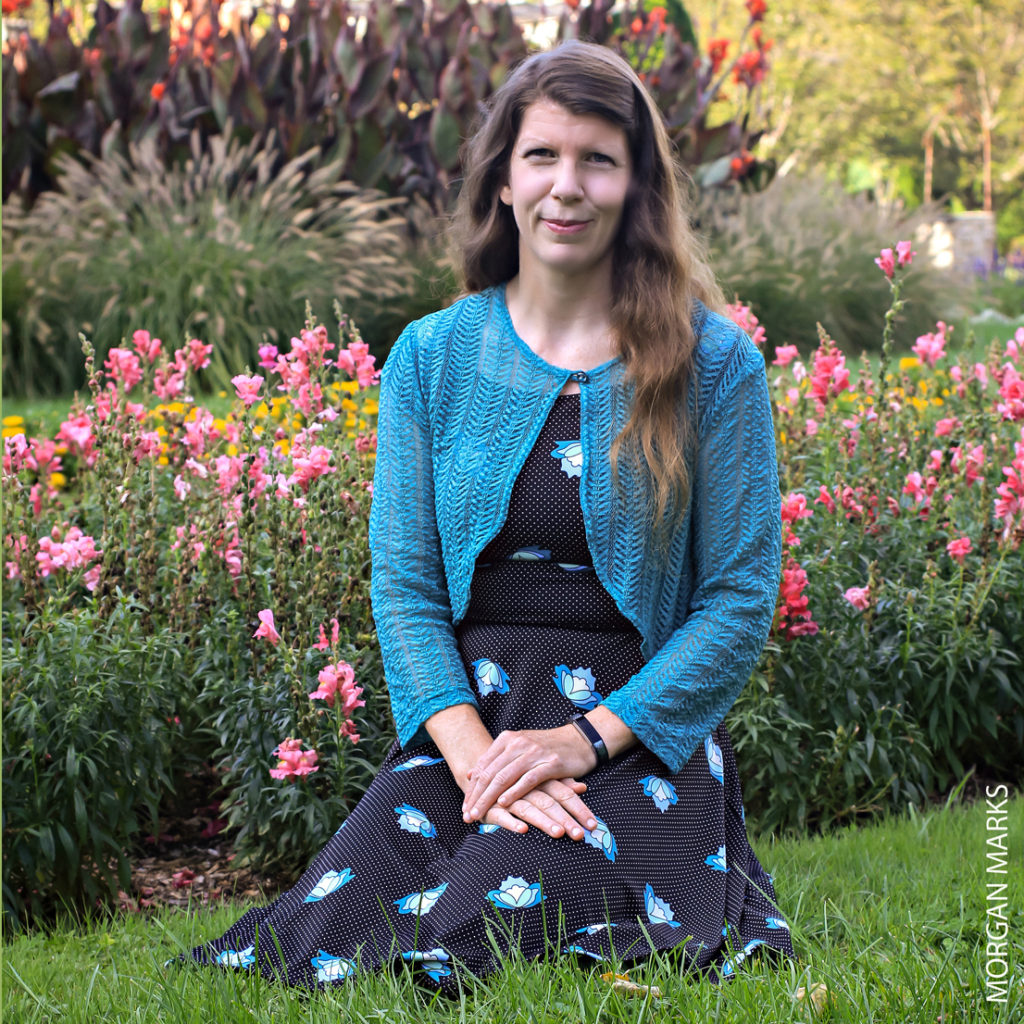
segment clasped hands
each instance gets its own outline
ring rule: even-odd
[[[509,730],[499,734],[468,771],[464,791],[463,816],[465,821],[482,820],[523,834],[531,824],[556,838],[566,834],[575,839],[583,839],[583,830],[596,828],[596,819],[580,798],[588,786],[577,779],[597,766],[597,756],[592,747],[573,725],[546,730]]]

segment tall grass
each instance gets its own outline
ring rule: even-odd
[[[209,375],[223,387],[233,374],[256,367],[258,346],[265,341],[288,349],[280,329],[308,299],[321,322],[329,323],[332,303],[336,298],[357,321],[405,296],[410,291],[402,202],[340,180],[341,162],[321,163],[319,150],[311,150],[281,166],[272,138],[262,149],[258,138],[246,145],[216,136],[205,153],[194,135],[192,156],[183,167],[167,168],[151,144],[132,146],[127,157],[115,153],[83,163],[67,157],[60,161],[60,191],[46,193],[29,211],[12,199],[3,209],[4,392],[26,394],[63,394],[85,383],[79,331],[91,338],[99,358],[141,327],[174,348],[193,335],[216,347]]]
[[[337,1021],[438,1022],[681,1022],[813,1021],[891,1024],[972,1021],[1010,1024],[1024,1017],[1024,947],[1019,926],[1024,908],[1024,874],[999,876],[1009,884],[1011,980],[1006,1002],[987,1002],[985,984],[986,851],[986,807],[980,803],[968,809],[952,807],[810,839],[754,842],[760,857],[774,875],[781,905],[790,922],[799,959],[774,969],[756,959],[721,988],[685,977],[668,957],[657,957],[629,971],[632,982],[658,986],[660,998],[627,998],[599,978],[611,965],[579,966],[564,959],[545,964],[510,963],[503,972],[480,983],[469,978],[460,999],[447,1000],[413,984],[408,973],[368,975],[313,996],[231,972],[162,968],[166,959],[227,929],[242,908],[226,907],[84,923],[66,922],[54,931],[17,937],[7,948],[3,972],[3,1020],[37,1024],[59,1020],[74,1024],[132,1021],[141,1024],[239,1024],[246,1022],[333,1024]],[[1024,798],[1009,803],[1009,845],[1017,857],[1024,841]],[[820,1015],[797,992],[824,983],[830,1000]]]

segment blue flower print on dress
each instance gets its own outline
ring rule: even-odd
[[[602,923],[589,925],[576,930],[576,934],[586,934],[591,935],[604,930],[608,928],[612,928],[618,925],[614,922]]]
[[[349,866],[340,871],[332,870],[325,873],[316,884],[304,900],[305,903],[317,902],[339,889],[354,877],[354,873]]]
[[[583,462],[581,440],[560,441],[550,453],[554,458],[561,460],[561,470],[570,478],[581,477]]]
[[[769,916],[765,918],[765,924],[768,929],[776,930],[780,929],[789,930],[789,924],[783,919]]]
[[[593,672],[590,668],[578,667],[574,670],[570,670],[567,665],[559,665],[555,667],[553,679],[558,690],[576,706],[585,710],[589,710],[597,706],[603,698],[595,689],[595,678]]]
[[[705,749],[709,770],[712,776],[720,782],[724,784],[724,766],[723,757],[721,749],[714,741],[713,737],[710,734],[705,740]]]
[[[478,828],[478,834],[491,834],[500,830],[501,826],[497,824],[489,823],[481,823]]]
[[[394,808],[395,813],[399,815],[398,820],[399,828],[408,832],[421,835],[426,838],[436,837],[437,833],[435,827],[419,809],[407,804],[403,804]]]
[[[510,560],[535,561],[551,560],[551,550],[537,547],[525,547],[519,549],[509,556]]]
[[[254,945],[250,945],[242,950],[227,949],[219,953],[216,958],[216,964],[224,967],[241,968],[249,967],[256,962],[256,958],[253,954],[254,949]]]
[[[594,829],[584,831],[584,842],[589,845],[601,850],[609,861],[614,862],[617,850],[617,845],[613,835],[604,821],[595,815],[596,825]]]
[[[602,962],[605,958],[600,954],[586,949],[578,945],[573,944],[562,948],[562,953],[574,953],[586,955]]]
[[[556,563],[560,568],[566,571],[575,572],[593,570],[593,566],[591,565],[571,563]]]
[[[408,771],[417,768],[443,763],[444,759],[440,757],[434,758],[424,755],[417,755],[393,768],[392,772]]]
[[[676,804],[678,800],[675,788],[669,781],[658,776],[650,775],[640,780],[644,793],[652,798],[653,802],[660,812],[664,813],[670,805]]]
[[[649,882],[645,889],[645,906],[648,919],[652,925],[665,924],[674,929],[681,926],[673,920],[674,914],[669,904],[655,895]]]
[[[502,667],[489,659],[484,658],[473,661],[474,676],[481,698],[491,693],[505,693],[509,692],[508,675]]]
[[[732,959],[724,961],[721,971],[722,977],[728,977],[734,974],[735,968],[739,966],[750,954],[757,946],[763,944],[763,940],[759,939],[754,939],[747,943],[740,952],[736,953]]]
[[[439,887],[421,892],[414,892],[393,901],[398,908],[400,914],[406,914],[413,913],[419,916],[429,913],[446,890],[448,883],[442,883]]]
[[[705,864],[718,871],[727,872],[728,868],[726,862],[726,854],[725,845],[720,845],[716,853],[708,855],[705,859]]]
[[[500,884],[498,889],[489,891],[486,896],[495,906],[505,909],[524,909],[532,907],[540,903],[545,898],[541,893],[541,887],[539,882],[528,884],[525,879],[515,876],[509,876]]]
[[[317,969],[317,980],[326,983],[344,980],[355,973],[356,967],[352,961],[341,957],[334,956],[320,948],[317,956],[311,958],[311,965]]]
[[[405,960],[418,963],[423,970],[434,980],[438,981],[442,977],[449,976],[452,972],[448,965],[449,955],[444,949],[437,947],[429,951],[413,951],[403,952],[402,956]]]

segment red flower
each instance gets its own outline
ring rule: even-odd
[[[730,45],[730,40],[723,38],[718,38],[710,41],[708,45],[708,55],[711,61],[711,69],[713,74],[717,73],[725,59]]]
[[[164,96],[166,89],[165,83],[161,82],[157,82],[151,87],[150,94],[154,101],[159,102]]]
[[[745,5],[750,15],[751,21],[756,22],[762,21],[767,10],[767,5],[766,0],[746,0]]]

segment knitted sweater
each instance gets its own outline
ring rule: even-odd
[[[619,358],[579,375],[582,461],[580,500],[595,571],[623,614],[641,632],[644,668],[603,701],[672,772],[678,771],[730,708],[748,678],[770,629],[779,585],[781,537],[779,484],[764,359],[734,323],[700,306],[694,322],[699,338],[687,401],[696,424],[689,505],[664,554],[653,554],[651,522],[640,513],[648,498],[646,474],[620,469],[621,493],[614,488],[608,456],[610,443],[628,418],[631,389]],[[404,747],[428,741],[424,721],[447,706],[476,702],[457,646],[454,628],[466,614],[476,558],[503,525],[515,480],[556,398],[572,374],[545,362],[515,333],[500,285],[475,294],[409,325],[395,344],[382,371],[374,493],[370,519],[371,598],[398,737]]]

